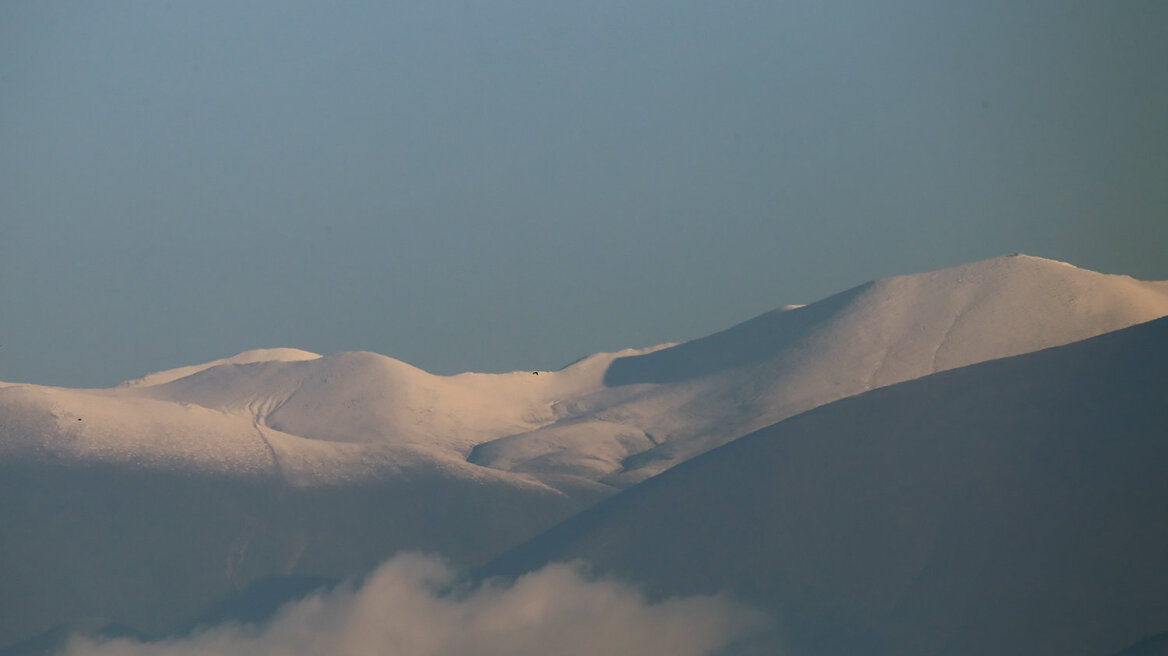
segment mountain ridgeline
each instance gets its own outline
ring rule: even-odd
[[[149,636],[166,634],[248,586],[276,577],[336,579],[361,575],[402,549],[435,552],[466,568],[494,562],[497,571],[515,573],[551,558],[582,557],[664,594],[729,587],[787,619],[792,654],[832,653],[829,634],[879,654],[943,653],[1036,653],[993,648],[989,640],[1106,656],[1166,628],[1152,617],[1164,610],[1132,572],[1164,544],[1161,530],[1134,520],[1164,507],[1164,491],[1149,474],[1163,464],[1161,415],[1152,406],[1164,396],[1163,322],[1146,323],[1168,315],[1168,283],[1139,281],[1027,256],[1007,256],[928,273],[877,280],[806,306],[777,310],[692,342],[592,355],[558,371],[437,376],[373,352],[320,355],[294,349],[270,349],[148,375],[110,389],[80,390],[0,382],[0,526],[20,528],[0,532],[0,647],[64,626],[124,625]],[[1094,600],[1117,608],[1094,634],[1070,631],[1071,618],[1099,610]],[[1031,631],[985,604],[1002,598],[1042,621]],[[1117,563],[1104,574],[1078,572],[1093,562]],[[724,547],[704,543],[716,535],[729,536]]]

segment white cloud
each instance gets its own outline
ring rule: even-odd
[[[495,582],[472,588],[459,584],[454,572],[436,557],[402,554],[384,564],[359,587],[346,587],[286,606],[273,621],[262,627],[230,625],[209,629],[183,639],[149,644],[123,639],[97,641],[75,637],[63,656],[349,656],[577,656],[607,654],[694,656],[709,654],[744,636],[769,628],[765,615],[720,597],[686,597],[650,604],[636,589],[614,580],[588,580],[577,566],[556,563],[509,584]]]

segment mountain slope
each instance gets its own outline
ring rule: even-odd
[[[437,376],[373,352],[318,356],[295,348],[251,351],[218,361],[161,372],[106,390],[78,390],[0,383],[0,525],[22,529],[0,532],[0,645],[61,623],[101,615],[144,631],[160,630],[252,581],[279,575],[339,577],[363,572],[398,549],[440,551],[460,564],[478,564],[606,496],[748,432],[839,398],[951,367],[1073,341],[1168,314],[1168,284],[1100,274],[1047,260],[1020,256],[997,258],[931,273],[875,281],[808,306],[771,312],[714,335],[686,343],[590,356],[558,371]],[[116,603],[105,598],[113,588],[121,589]]]
[[[25,385],[0,386],[0,524],[8,528],[0,532],[0,646],[64,623],[102,624],[108,619],[150,633],[170,630],[200,610],[256,580],[287,574],[339,578],[366,572],[392,553],[404,549],[441,552],[456,563],[472,565],[596,501],[601,493],[577,485],[569,495],[526,476],[471,465],[458,450],[393,433],[394,424],[380,426],[361,411],[347,411],[344,398],[308,393],[330,375],[339,377],[338,387],[384,413],[376,395],[389,393],[384,380],[397,372],[407,378],[403,386],[415,396],[429,391],[409,378],[436,378],[372,353],[300,361],[224,362],[171,381],[168,376],[109,390],[73,390]],[[300,436],[273,428],[266,413],[279,405],[297,428],[322,427]],[[410,415],[380,414],[408,426]],[[180,388],[187,400],[167,398]]]
[[[488,466],[520,471],[588,475],[606,468],[599,480],[623,488],[736,437],[823,404],[875,388],[966,365],[1065,344],[1168,315],[1168,283],[1135,281],[1131,277],[1099,274],[1063,263],[1026,256],[1004,256],[929,273],[889,278],[869,283],[804,307],[770,312],[716,334],[653,352],[616,359],[605,373],[603,391],[571,401],[585,411],[562,418],[554,425],[478,446],[471,460]],[[604,442],[594,448],[593,433],[645,438],[623,440],[623,454]]]
[[[602,503],[509,553],[487,571],[514,575],[552,561],[585,558],[599,570],[641,581],[658,594],[706,592],[726,587],[775,611],[782,618],[791,655],[841,654],[1030,654],[1107,655],[1168,629],[1168,571],[1162,567],[1168,548],[1168,475],[1168,318],[1074,344],[955,370],[862,394],[794,417],[698,457]]]

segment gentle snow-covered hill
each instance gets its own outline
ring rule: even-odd
[[[128,387],[157,385],[187,377],[200,371],[221,365],[230,364],[246,364],[260,362],[268,362],[283,361],[290,362],[317,359],[321,355],[299,349],[289,348],[276,348],[249,350],[228,358],[224,358],[203,364],[181,367],[151,374],[138,379],[123,382],[121,386]]]
[[[498,560],[487,573],[518,574],[550,561],[585,559],[601,571],[644,583],[657,594],[695,593],[728,588],[775,611],[782,620],[788,651],[792,656],[945,654],[955,656],[1054,654],[1108,656],[1168,629],[1168,567],[1168,521],[1168,317],[1070,345],[958,369],[852,397],[788,419],[691,460],[593,507]]]
[[[1,395],[0,426],[6,448],[0,458],[0,644],[7,644],[66,622],[99,625],[108,620],[150,633],[168,630],[252,582],[274,576],[309,574],[336,578],[364,573],[398,550],[440,551],[458,563],[475,563],[588,505],[585,494],[574,498],[525,478],[436,457],[409,447],[321,443],[271,430],[204,408],[137,399],[80,399],[56,393],[50,402],[29,390],[6,388]],[[80,417],[65,408],[86,407]]]
[[[556,400],[603,387],[603,375],[614,358],[644,351],[594,355],[558,372],[436,376],[372,352],[322,356],[288,349],[247,352],[215,363],[159,373],[107,390],[80,390],[0,383],[0,525],[21,529],[0,531],[0,646],[65,622],[93,623],[108,619],[148,632],[168,630],[249,583],[271,576],[306,575],[338,578],[366,572],[396,550],[438,551],[460,565],[477,564],[611,493],[609,487],[585,480],[565,480],[555,488],[527,474],[487,468],[467,462],[466,455],[481,440],[554,422]]]
[[[0,526],[21,526],[0,532],[0,645],[63,622],[103,616],[147,632],[162,629],[250,582],[273,575],[342,576],[364,571],[397,549],[436,550],[465,565],[481,562],[586,506],[702,452],[799,412],[870,389],[964,365],[1068,343],[1168,314],[1168,284],[1100,274],[1037,258],[1012,255],[925,274],[875,281],[810,305],[771,312],[714,335],[688,343],[590,356],[558,371],[437,376],[373,352],[317,356],[294,348],[251,351],[224,360],[152,374],[107,390],[79,390],[0,383]]]
[[[1059,262],[1026,256],[1005,256],[930,273],[896,277],[869,283],[807,306],[770,312],[716,334],[672,347],[616,359],[606,371],[603,390],[561,404],[573,410],[553,425],[478,446],[471,461],[489,466],[546,476],[554,473],[594,478],[622,488],[725,442],[808,409],[867,390],[974,363],[1065,344],[1168,315],[1168,282],[1141,282],[1125,276],[1099,274]]]

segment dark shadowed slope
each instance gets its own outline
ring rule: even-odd
[[[694,459],[598,505],[508,554],[487,571],[514,575],[550,561],[584,558],[601,570],[642,581],[656,594],[706,592],[726,587],[779,613],[793,655],[1017,654],[1112,655],[1168,628],[1168,520],[1168,318],[1074,344],[958,369],[849,398],[776,424]]]
[[[1115,656],[1168,656],[1168,631],[1148,638],[1114,655]]]
[[[397,550],[441,551],[458,562],[473,563],[572,513],[571,501],[554,492],[488,479],[475,479],[434,466],[403,469],[398,475],[354,480],[334,485],[292,485],[273,477],[196,473],[103,463],[63,464],[0,461],[0,636],[0,647],[66,623],[85,627],[118,622],[150,634],[170,632],[197,613],[255,581],[274,576],[315,576],[339,578],[368,571]]]

